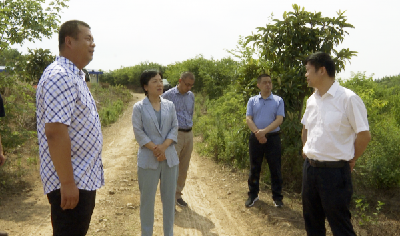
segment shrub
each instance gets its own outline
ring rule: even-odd
[[[203,143],[201,146],[200,151],[203,155],[212,156],[217,161],[231,164],[236,166],[243,167],[249,162],[248,155],[248,141],[249,133],[245,119],[246,106],[245,106],[241,95],[233,91],[226,92],[226,93],[218,99],[212,100],[205,99],[196,95],[196,103],[203,102],[203,108],[199,108],[205,112],[200,116],[198,117],[196,122],[194,123],[196,134],[201,134],[203,138]]]
[[[356,165],[356,176],[355,181],[361,186],[379,189],[386,189],[400,186],[400,147],[398,144],[400,141],[400,128],[398,123],[400,106],[399,84],[391,84],[392,88],[387,88],[386,84],[391,82],[389,77],[383,81],[375,81],[370,77],[365,76],[365,73],[357,73],[349,80],[341,83],[346,87],[357,93],[363,100],[367,109],[370,131],[372,139],[362,157],[359,158]]]
[[[122,85],[103,87],[98,84],[90,84],[90,89],[93,96],[95,100],[99,115],[102,126],[106,126],[118,120],[119,116],[123,111],[127,103],[131,100],[132,96],[131,92]]]
[[[6,115],[4,118],[1,118],[0,126],[0,130],[3,147],[5,152],[9,152],[21,145],[30,138],[36,137],[35,92],[34,88],[31,85],[17,81],[16,76],[8,76],[0,75],[0,92],[3,98]]]

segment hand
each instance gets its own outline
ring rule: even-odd
[[[166,160],[166,158],[165,154],[163,155],[161,155],[157,157],[157,160],[160,162]]]
[[[166,159],[165,154],[166,147],[164,147],[164,145],[160,144],[162,145],[156,145],[154,148],[153,153],[155,157],[156,157],[158,161],[162,161]]]
[[[79,190],[76,185],[75,183],[70,183],[66,184],[61,184],[60,193],[61,191],[61,203],[60,207],[64,210],[69,209],[74,209],[77,205],[79,201]]]
[[[4,153],[0,153],[0,166],[4,165],[4,164],[6,160],[6,157],[2,154]]]
[[[266,138],[264,133],[258,130],[254,132],[256,137],[259,142],[259,143],[263,144],[267,142],[267,138]]]
[[[259,143],[262,144],[267,143],[267,138],[265,137],[261,137],[263,138],[258,139]]]
[[[349,164],[351,171],[352,172],[354,168],[355,164],[355,160],[353,159],[349,161]]]
[[[260,139],[265,138],[265,133],[263,131],[257,130],[255,133],[256,138],[260,141]]]

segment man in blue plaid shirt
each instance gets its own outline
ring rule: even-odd
[[[51,217],[53,228],[53,235],[86,235],[94,208],[96,192],[104,183],[103,167],[101,158],[102,144],[102,135],[100,122],[95,102],[85,82],[85,75],[82,69],[92,60],[95,45],[88,23],[74,20],[65,22],[59,30],[59,44],[60,56],[56,57],[55,61],[46,68],[38,84],[36,97],[37,103],[37,127],[39,144],[40,166],[40,173],[45,192],[51,205]]]

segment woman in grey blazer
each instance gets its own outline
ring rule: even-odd
[[[155,198],[158,182],[160,179],[160,185],[161,197],[163,208],[163,228],[165,236],[172,236],[175,210],[175,193],[177,181],[178,169],[179,160],[175,148],[177,142],[178,124],[175,108],[173,103],[160,97],[163,91],[163,84],[161,76],[158,71],[149,70],[142,73],[140,80],[141,85],[146,94],[146,98],[136,103],[133,108],[132,121],[133,129],[139,148],[137,156],[138,160],[138,177],[139,187],[141,195],[140,200],[140,212],[142,236],[153,235],[154,213],[154,206]]]

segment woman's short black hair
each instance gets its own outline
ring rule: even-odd
[[[162,79],[163,77],[162,75],[158,70],[152,69],[148,70],[143,71],[140,77],[140,83],[143,90],[146,96],[148,95],[147,91],[144,88],[145,85],[149,85],[148,84],[151,78],[155,77],[156,75],[160,75]]]

